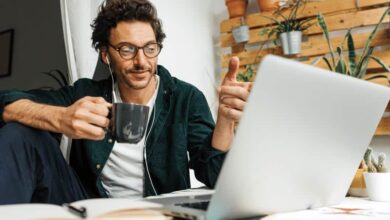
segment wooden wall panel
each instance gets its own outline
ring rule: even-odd
[[[377,24],[387,7],[380,7],[382,8],[371,9],[362,11],[357,11],[343,14],[323,15],[327,23],[329,31],[333,31],[347,29],[357,27],[362,27]],[[266,34],[261,34],[264,28],[273,28],[272,27],[265,27],[250,29],[250,38],[248,42],[249,44],[273,40],[277,37],[273,36],[269,38]],[[235,45],[234,39],[232,33],[222,33],[220,37],[221,47],[229,47]],[[305,35],[322,34],[322,31],[318,25],[314,25],[304,32]],[[382,23],[386,23],[390,21],[390,16],[387,16]]]
[[[389,0],[321,0],[317,2],[309,2],[299,14],[298,18],[302,18],[311,16],[315,16],[320,11],[324,14],[337,13],[335,12],[350,11],[357,10],[362,8],[381,5],[389,3]],[[258,27],[272,24],[273,22],[262,16],[272,16],[272,12],[266,12],[262,13],[257,13],[246,16],[246,22],[249,27]],[[240,25],[240,18],[232,18],[234,19],[225,20],[221,22],[220,27],[220,32],[223,33],[227,32],[231,32],[232,28]],[[287,10],[286,14],[289,12]]]
[[[384,12],[390,5],[390,0],[320,0],[306,4],[304,8],[299,11],[298,18],[315,17],[318,13],[322,13],[327,23],[330,32],[331,40],[334,50],[344,41],[344,33],[349,29],[355,28],[359,31],[352,30],[355,46],[357,49],[357,57],[365,44],[372,28],[361,28],[376,25]],[[272,17],[272,13],[268,12],[251,14],[245,17],[245,22],[250,28],[250,39],[246,45],[250,45],[251,50],[246,50],[245,44],[236,44],[232,36],[231,32],[233,28],[240,25],[240,18],[227,19],[221,22],[220,27],[220,43],[221,47],[232,47],[231,53],[225,53],[221,55],[222,76],[225,74],[229,59],[233,56],[238,56],[240,59],[240,67],[239,72],[244,72],[247,65],[251,65],[255,72],[259,63],[266,54],[282,55],[282,49],[278,46],[272,46],[268,43],[266,48],[264,42],[274,41],[275,37],[269,38],[265,35],[260,34],[264,28],[272,28],[274,22],[264,16]],[[320,57],[329,54],[329,49],[327,44],[318,25],[314,25],[305,31],[306,41],[302,42],[301,53],[295,56],[288,57],[305,63],[312,64],[314,60],[319,60],[315,65],[321,68],[328,69],[325,63]],[[379,31],[370,45],[375,48],[374,55],[383,60],[386,64],[390,66],[390,15],[382,22],[385,23]],[[390,73],[385,73],[382,67],[374,61],[370,61],[368,65],[367,78],[376,74],[384,74],[390,77]],[[390,117],[388,118],[383,118],[376,131],[376,135],[390,135]],[[382,78],[371,80],[371,82],[390,87],[388,79]],[[390,103],[386,111],[390,113]],[[334,33],[339,30],[338,34]]]
[[[376,130],[375,135],[389,135],[390,133],[390,118],[382,118],[382,119]]]
[[[259,62],[264,55],[269,54],[281,55],[282,51],[280,47],[279,48],[256,50],[250,51],[246,52],[246,51],[240,53],[234,54],[226,54],[222,56],[221,61],[222,68],[226,68],[228,64],[228,61],[232,55],[238,56],[240,59],[240,65],[255,64]],[[325,39],[322,35],[314,35],[316,36],[311,36],[307,42],[302,42],[300,57],[309,56],[309,57],[314,56],[323,55],[329,53],[329,48],[327,43]],[[378,31],[374,39],[371,44],[373,46],[390,45],[390,40],[387,29],[383,29]],[[366,33],[353,34],[354,38],[355,48],[363,48],[368,37],[371,32],[364,32]],[[335,51],[336,47],[342,43],[344,39],[344,36],[339,36],[331,39],[332,45]]]

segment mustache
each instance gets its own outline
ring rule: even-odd
[[[135,73],[139,72],[142,72],[151,71],[151,68],[150,68],[143,66],[134,66],[133,68],[129,69],[126,70],[126,73],[137,72]]]

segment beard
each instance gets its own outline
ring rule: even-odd
[[[153,68],[146,67],[144,66],[137,65],[132,68],[126,70],[125,72],[126,73],[121,75],[123,79],[122,80],[128,88],[137,90],[141,90],[147,88],[151,83],[152,79],[154,75],[153,70]]]

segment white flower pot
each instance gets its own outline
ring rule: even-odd
[[[249,27],[246,25],[240,25],[242,26],[235,27],[232,31],[233,37],[236,43],[241,43],[249,41]]]
[[[299,54],[301,49],[302,33],[301,31],[294,31],[290,32],[280,33],[279,38],[282,44],[283,52],[286,55]]]
[[[364,175],[365,180],[367,189],[367,192],[370,199],[374,201],[386,202],[390,202],[390,173],[369,173],[365,172]]]

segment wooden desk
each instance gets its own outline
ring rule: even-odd
[[[271,215],[263,218],[260,220],[330,220],[328,219],[335,220],[390,220],[390,202],[378,202],[372,201],[366,198],[347,197],[341,204],[329,207],[287,213],[283,213]]]

